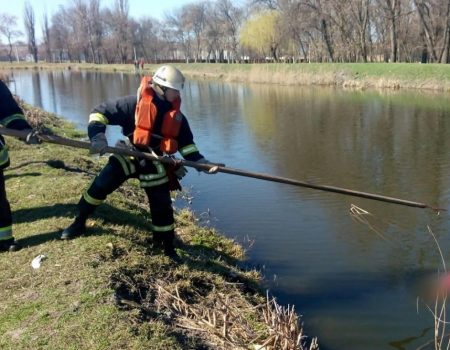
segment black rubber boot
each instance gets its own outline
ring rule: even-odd
[[[162,249],[164,245],[164,237],[165,233],[163,232],[153,232],[153,247],[158,249]]]
[[[11,238],[11,239],[0,241],[0,252],[14,252],[19,250],[22,248],[18,242],[13,239],[15,238]]]
[[[153,232],[153,248],[163,250],[164,254],[172,259],[178,261],[179,257],[176,252],[175,250],[174,243],[174,239],[175,235],[173,231],[169,232]]]
[[[163,233],[164,236],[163,241],[164,255],[170,257],[173,261],[178,262],[180,261],[180,257],[178,255],[175,250],[174,241],[175,235],[173,231],[169,232],[167,232]]]
[[[71,225],[62,231],[61,238],[63,240],[69,240],[80,236],[84,234],[86,229],[86,219],[81,218],[77,217]]]
[[[172,241],[164,241],[164,255],[171,257],[171,258],[178,257],[177,253],[176,253],[174,245]]]
[[[75,238],[80,236],[84,234],[86,230],[86,222],[88,217],[94,212],[97,207],[89,203],[82,197],[79,202],[78,207],[79,213],[72,224],[63,231],[61,237],[62,240],[67,240]]]

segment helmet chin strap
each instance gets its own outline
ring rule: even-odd
[[[156,93],[161,99],[165,100],[165,94],[164,92],[158,84],[152,83],[151,85],[153,89]]]

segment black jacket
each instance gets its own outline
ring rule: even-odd
[[[17,103],[13,97],[10,91],[4,82],[0,80],[0,124],[5,127],[20,130],[27,129],[31,129],[31,127],[28,123],[25,118],[22,110]],[[6,149],[5,144],[4,138],[0,135],[0,169],[6,168],[9,164],[9,160]]]
[[[122,127],[122,133],[132,141],[132,138],[135,127],[135,111],[137,103],[137,96],[127,96],[112,100],[106,101],[93,109],[90,116],[90,120],[88,128],[88,133],[90,140],[95,135],[102,132],[104,133],[107,125],[118,125]],[[203,157],[197,149],[194,142],[192,133],[186,117],[183,115],[180,131],[177,139],[178,145],[178,149],[184,158],[191,161],[197,161]],[[153,101],[157,109],[157,117],[152,131],[154,134],[161,135],[161,130],[164,114],[171,109],[171,104],[164,100],[159,99],[155,93]],[[150,147],[158,153],[160,139],[152,137]],[[107,120],[101,121],[95,117],[96,113],[101,115]],[[190,149],[189,153],[183,152],[183,149]]]

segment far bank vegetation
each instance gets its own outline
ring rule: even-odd
[[[60,6],[56,12],[44,14],[43,18],[36,18],[32,2],[27,3],[22,19],[8,13],[6,8],[0,10],[0,60],[44,60],[48,62],[127,63],[142,59],[147,63],[174,62],[220,62],[235,63],[258,62],[400,62],[449,63],[450,37],[450,5],[449,1],[427,0],[251,0],[244,1],[218,0],[193,1],[181,6],[175,7],[161,19],[152,17],[151,4],[142,9],[142,14],[148,13],[147,17],[133,18],[130,14],[130,4],[128,0],[116,0],[111,6],[101,6],[100,0],[76,0]],[[20,33],[18,23],[25,22],[26,33]],[[42,33],[42,39],[37,40],[36,32]]]

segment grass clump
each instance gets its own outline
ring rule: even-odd
[[[259,273],[241,268],[240,263],[244,258],[244,249],[233,241],[208,228],[199,227],[193,214],[187,210],[181,210],[176,214],[178,246],[181,263],[176,263],[152,247],[148,208],[145,196],[135,181],[129,181],[111,195],[88,222],[87,234],[72,241],[61,241],[59,237],[62,230],[72,222],[81,193],[107,160],[94,161],[85,151],[45,143],[35,146],[29,146],[16,139],[7,138],[12,164],[5,172],[8,196],[13,212],[14,234],[24,247],[20,252],[0,254],[0,348],[29,349],[246,349],[261,345],[279,349],[305,349],[307,342],[295,314],[290,317],[289,332],[285,334],[271,320],[284,309],[265,297],[260,287]],[[72,137],[85,136],[53,115],[22,104],[30,121],[39,131]],[[29,264],[38,255],[46,256],[39,269],[33,269]]]

